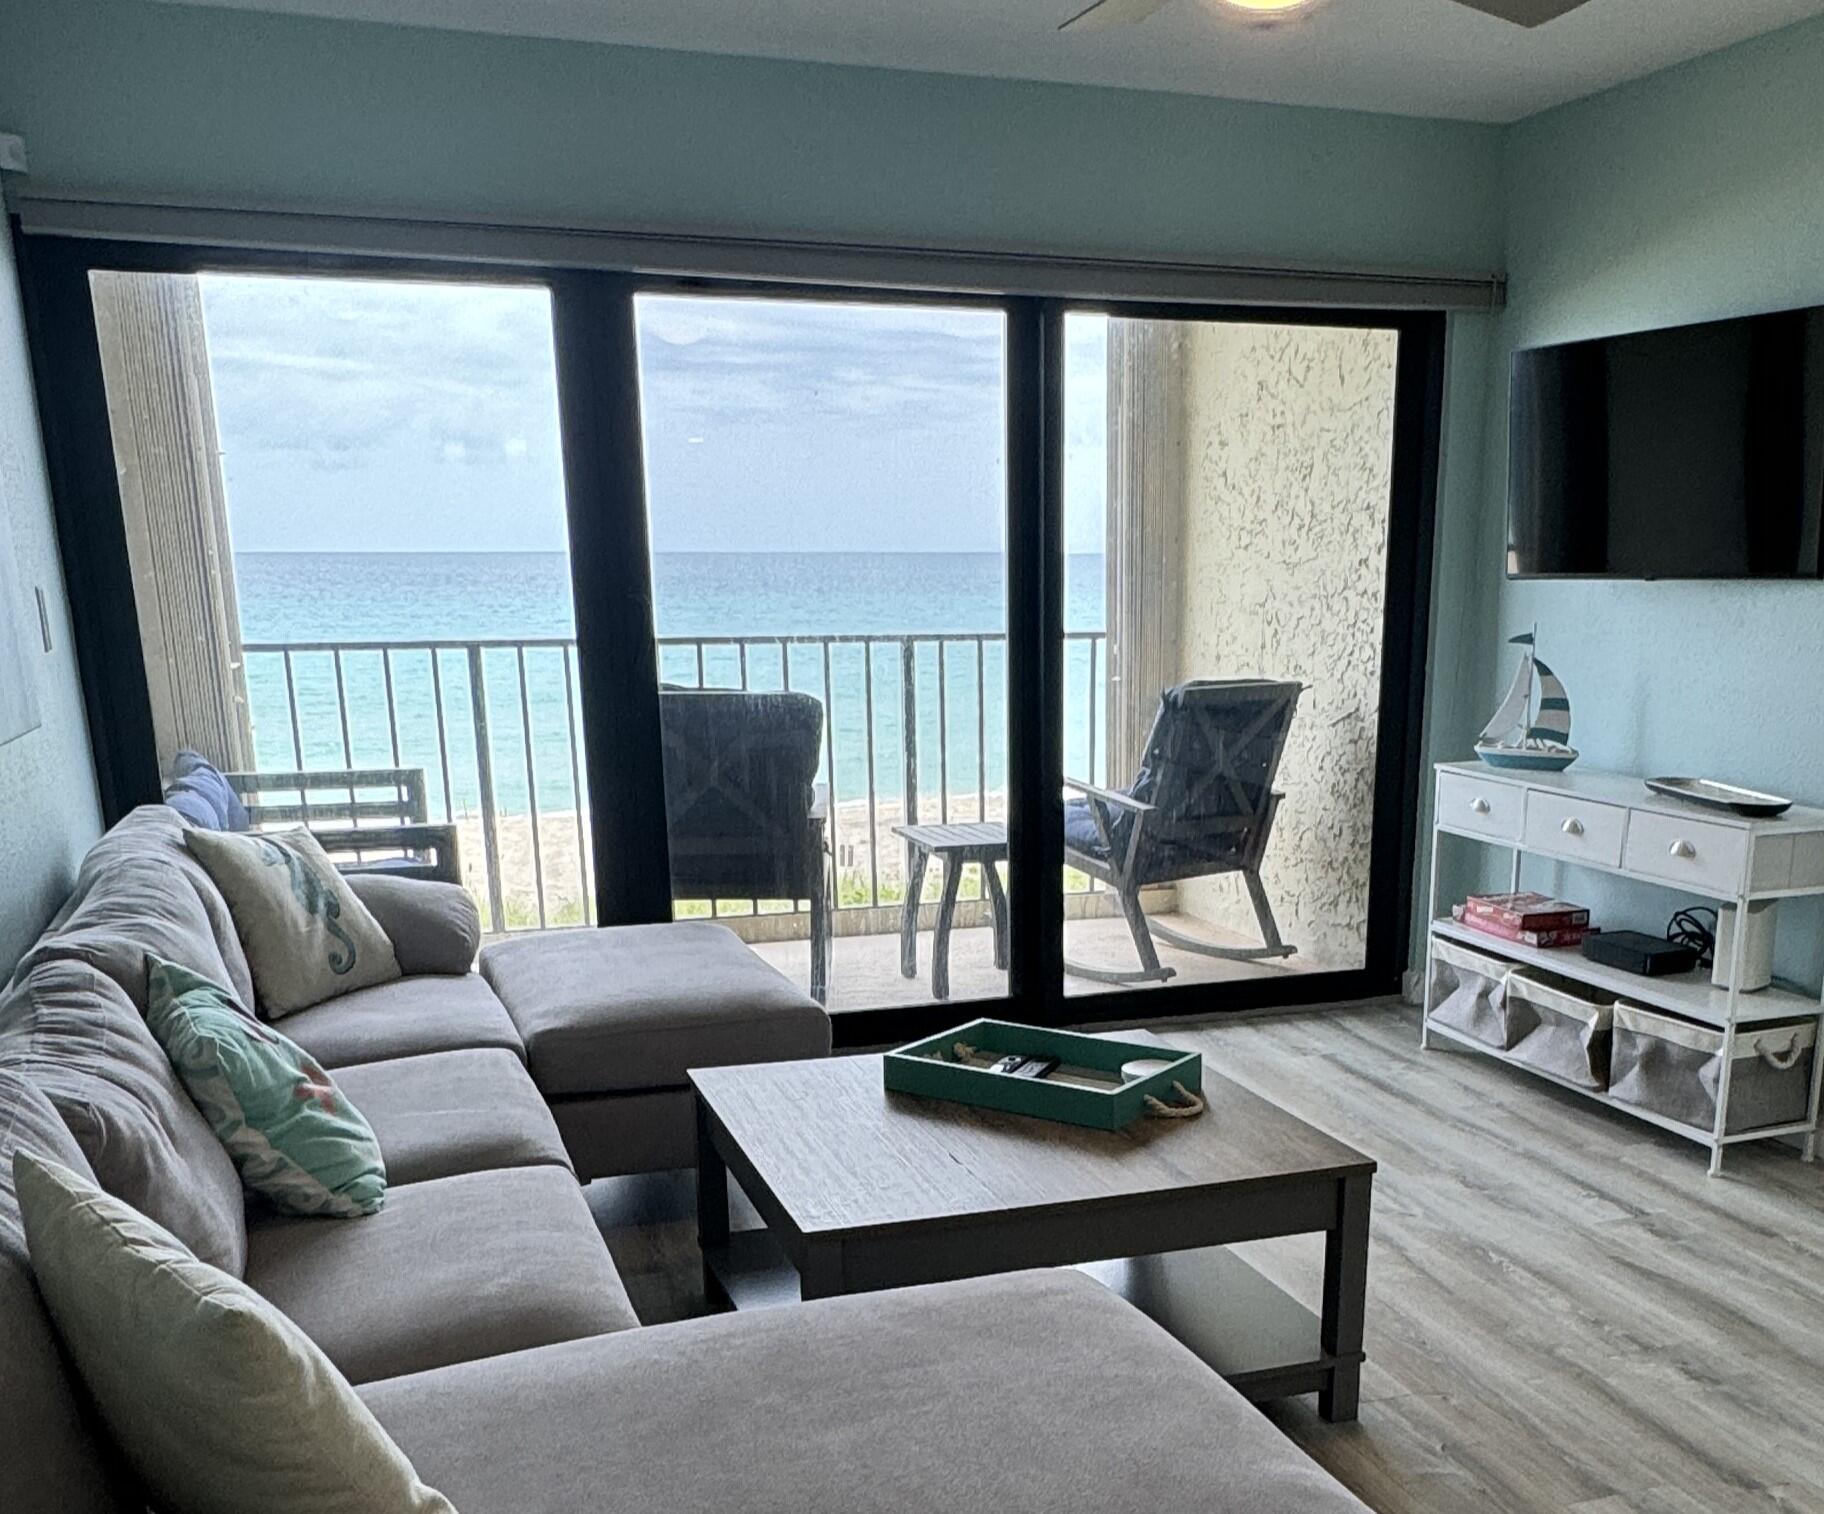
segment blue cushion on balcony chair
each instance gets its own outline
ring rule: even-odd
[[[1079,852],[1089,857],[1103,861],[1108,860],[1108,848],[1101,839],[1091,807],[1092,801],[1086,798],[1067,800],[1064,807],[1064,836],[1067,849]],[[1125,848],[1128,828],[1132,823],[1132,812],[1108,804],[1104,817],[1116,846]]]
[[[244,805],[220,770],[198,753],[186,749],[178,752],[172,764],[172,782],[165,792],[165,802],[197,827],[214,831],[244,831],[250,828],[250,818]]]
[[[1097,831],[1094,818],[1091,814],[1088,799],[1067,800],[1064,807],[1064,835],[1067,848],[1099,858],[1104,857],[1107,851]]]

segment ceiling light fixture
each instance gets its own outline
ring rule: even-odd
[[[1297,13],[1311,9],[1316,0],[1219,0],[1220,9],[1235,13],[1252,20],[1269,21],[1288,18]]]

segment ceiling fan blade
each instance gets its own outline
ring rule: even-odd
[[[1088,31],[1135,24],[1144,20],[1168,4],[1171,0],[1096,0],[1088,7],[1061,24],[1059,31],[1068,29]]]
[[[1588,0],[1455,0],[1459,5],[1529,28],[1545,24],[1585,4]]]

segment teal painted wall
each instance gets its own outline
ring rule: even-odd
[[[34,680],[41,725],[0,745],[0,983],[68,894],[80,857],[100,832],[100,816],[56,542],[49,488],[31,380],[22,312],[10,238],[0,233],[0,536],[10,537],[23,605],[0,604],[0,615],[15,616],[26,633],[27,674]],[[51,631],[51,650],[41,648],[34,588],[44,592]]]
[[[0,113],[30,144],[35,178],[49,188],[510,217],[1183,256],[1268,256],[1493,269],[1500,263],[1499,134],[1496,128],[1133,92],[605,47],[115,0],[8,0],[0,26]]]
[[[114,0],[14,1],[0,48],[0,127],[28,138],[35,190],[565,221],[1190,258],[1262,258],[1495,271],[1502,264],[1501,131],[1491,127],[1143,93],[576,45]],[[1458,751],[1474,728],[1492,604],[1469,593],[1488,543],[1481,456],[1492,319],[1452,319],[1429,728],[1437,755]]]
[[[1824,805],[1824,584],[1507,583],[1500,576],[1500,539],[1505,502],[1506,368],[1514,348],[1824,301],[1824,21],[1800,25],[1529,120],[1511,129],[1506,144],[1508,309],[1499,324],[1486,387],[1490,409],[1483,489],[1490,541],[1469,597],[1494,599],[1504,634],[1538,623],[1545,655],[1566,680],[1577,712],[1574,739],[1588,765],[1632,771],[1712,775]],[[1673,898],[1580,875],[1563,883],[1607,908],[1617,923],[1661,929]],[[1814,982],[1824,911],[1782,905],[1779,967]],[[1501,672],[1491,670],[1479,692],[1492,710]]]

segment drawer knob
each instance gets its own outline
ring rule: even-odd
[[[1696,849],[1689,841],[1682,839],[1677,839],[1670,845],[1669,852],[1671,856],[1683,859],[1691,859],[1696,857]]]
[[[1572,817],[1564,820],[1561,827],[1562,833],[1574,837],[1584,834],[1584,826],[1578,819]]]
[[[1490,804],[1485,798],[1477,797],[1471,800],[1470,807],[1473,813],[1480,815],[1487,815],[1490,811]]]

